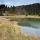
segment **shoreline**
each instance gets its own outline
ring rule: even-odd
[[[21,28],[22,26],[20,26],[17,23],[19,23],[16,21],[11,22],[5,18],[2,17],[0,17],[0,21],[1,23],[0,23],[0,33],[2,33],[3,37],[0,38],[3,39],[5,36],[6,35],[6,38],[5,39],[8,37],[9,39],[16,38],[17,39],[18,38],[19,39],[20,38],[21,39],[21,38],[24,39],[25,38],[25,39],[30,39],[31,40],[33,36],[34,39],[39,39],[40,38],[39,36],[33,34],[32,36],[30,36],[28,33],[25,33],[25,32],[21,32]],[[12,36],[12,38],[10,37],[10,35]],[[9,34],[11,34],[9,35]],[[13,36],[15,36],[13,37]],[[30,38],[31,37],[31,39]],[[2,32],[3,32],[3,33]],[[5,34],[5,35],[4,34]],[[7,34],[7,35],[6,34]],[[27,38],[26,38],[27,37]],[[38,37],[39,37],[39,38]]]
[[[9,17],[14,18],[21,18],[19,19],[24,18],[40,18],[40,16],[31,16],[27,15],[29,16],[21,15],[18,15],[14,16],[0,16],[0,17],[7,18],[11,18]]]

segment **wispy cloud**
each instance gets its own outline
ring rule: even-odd
[[[0,4],[5,4],[9,6],[14,5],[16,6],[21,5],[29,4],[36,3],[40,3],[40,0],[0,0]]]

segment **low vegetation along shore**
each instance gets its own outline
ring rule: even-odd
[[[18,18],[22,19],[25,18],[38,18],[36,19],[40,18],[40,16],[32,15],[27,15],[29,16],[23,15],[17,15],[13,16],[0,16],[2,17],[10,19],[8,18],[15,18],[13,19]]]
[[[40,37],[36,35],[32,35],[31,37],[28,33],[25,33],[21,32],[21,26],[18,25],[16,21],[10,22],[12,21],[8,21],[10,20],[4,17],[0,17],[0,40],[40,40]]]

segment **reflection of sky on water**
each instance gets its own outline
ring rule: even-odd
[[[31,34],[36,34],[40,35],[40,29],[38,29],[30,27],[22,27],[21,31],[22,30],[24,32],[33,33]]]
[[[30,21],[29,19],[28,22],[26,18],[25,20],[18,23],[21,27],[22,25],[21,30],[24,32],[28,32],[30,34],[36,34],[40,35],[40,19],[32,20]]]

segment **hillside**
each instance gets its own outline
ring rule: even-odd
[[[40,3],[36,3],[28,5],[17,6],[16,9],[18,14],[21,15],[19,14],[24,15],[22,14],[27,15],[40,15]]]
[[[8,6],[4,4],[0,5],[0,16],[8,16],[19,15],[39,15],[40,17],[40,3],[33,3],[35,4],[23,5],[19,6],[15,6],[7,7]]]

